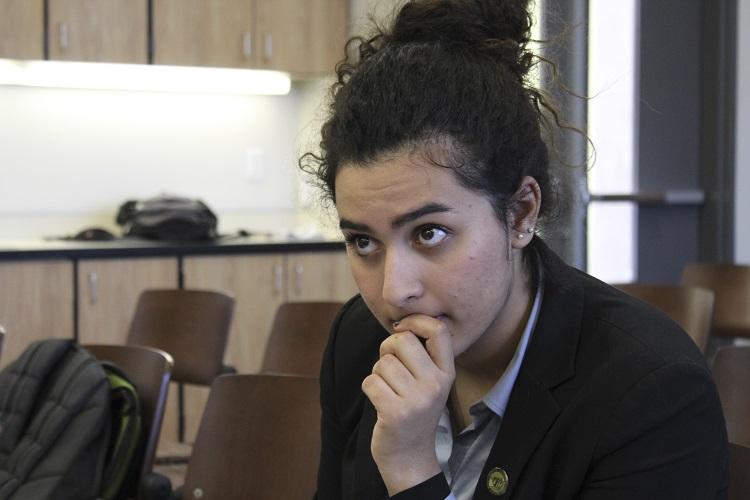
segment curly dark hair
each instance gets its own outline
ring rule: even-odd
[[[405,147],[425,153],[434,164],[452,169],[461,184],[488,197],[504,224],[523,176],[531,176],[539,183],[543,201],[539,217],[549,216],[556,203],[549,172],[548,151],[541,134],[541,128],[548,125],[547,110],[557,122],[557,116],[540,91],[528,82],[529,71],[539,59],[527,50],[532,25],[528,0],[412,0],[401,8],[389,29],[380,29],[370,39],[352,38],[346,47],[359,49],[336,66],[337,79],[331,90],[330,114],[323,126],[319,153],[306,153],[300,160],[300,169],[314,175],[326,198],[336,204],[335,177],[341,165],[366,166],[388,154],[400,151]],[[438,146],[439,156],[430,154]]]

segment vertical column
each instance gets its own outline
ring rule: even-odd
[[[575,95],[583,96],[587,95],[588,61],[587,30],[588,16],[588,0],[544,0],[539,2],[541,34],[542,39],[551,41],[542,45],[544,57],[556,62],[559,79],[555,79],[551,67],[543,63],[540,69],[542,88],[554,98],[564,120],[581,131],[586,132],[587,112],[586,100]],[[560,214],[546,229],[545,237],[548,243],[566,262],[581,269],[585,269],[586,255],[586,206],[588,198],[586,175],[587,141],[583,134],[565,130],[556,130],[552,129],[553,136],[549,138],[551,167],[557,178],[560,201]]]

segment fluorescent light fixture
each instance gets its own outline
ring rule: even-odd
[[[103,90],[142,91],[241,95],[284,95],[290,92],[291,81],[288,73],[276,71],[243,69],[101,63],[50,61],[21,61],[0,59],[0,86],[46,87]]]

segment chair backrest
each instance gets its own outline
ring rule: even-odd
[[[681,283],[686,285],[699,286],[711,289],[715,292],[715,307],[712,334],[718,336],[741,337],[750,337],[750,282],[750,266],[725,264],[690,263],[684,267],[681,279]]]
[[[271,332],[268,339],[261,369],[262,373],[282,373],[314,377],[318,377],[323,355],[331,325],[343,304],[339,302],[288,302],[280,305],[276,312]]]
[[[649,285],[633,283],[629,284],[617,284],[616,287],[631,295],[660,309],[669,316],[686,331],[703,353],[706,347],[711,330],[712,318],[714,309],[715,297],[713,290],[696,286],[689,286]]]
[[[720,397],[726,421],[729,441],[750,447],[750,346],[729,346],[719,350],[715,356],[712,369],[714,378]]]
[[[188,467],[183,492],[183,498],[252,498],[262,500],[312,498],[315,488],[320,448],[320,430],[319,386],[317,379],[293,376],[252,374],[254,375],[226,375],[215,379],[201,422]]]
[[[730,443],[730,471],[729,494],[729,500],[746,500],[750,498],[750,447],[735,443]]]
[[[146,439],[142,460],[140,478],[144,478],[152,470],[156,449],[160,434],[167,397],[173,361],[168,353],[153,348],[141,346],[107,345],[83,345],[91,354],[101,361],[109,361],[121,368],[134,384],[138,392],[138,397],[140,402],[142,426]]]
[[[174,359],[172,381],[210,386],[214,378],[222,372],[223,360],[231,324],[234,306],[234,298],[227,294],[215,291],[166,289],[168,290],[146,290],[140,295],[128,334],[127,344],[153,347],[169,353]]]

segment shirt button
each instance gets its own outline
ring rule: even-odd
[[[495,496],[501,496],[505,494],[507,490],[509,479],[507,473],[501,468],[495,467],[487,474],[487,487],[490,493]]]

